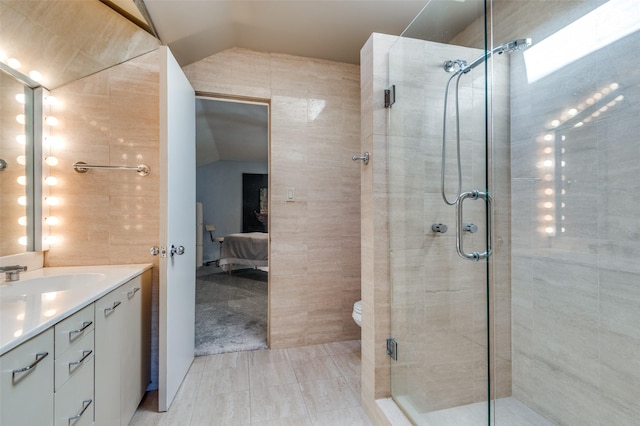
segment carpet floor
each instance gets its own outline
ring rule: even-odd
[[[236,271],[230,276],[225,272],[219,272],[206,275],[198,275],[196,281],[195,336],[195,355],[200,356],[266,348],[267,320],[267,305],[268,273],[257,270],[246,269]]]

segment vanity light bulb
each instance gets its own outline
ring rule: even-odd
[[[27,217],[25,216],[21,216],[18,220],[18,224],[22,226],[26,226],[27,224]]]
[[[16,116],[16,120],[19,124],[24,125],[26,122],[26,118],[24,114],[20,114]]]
[[[19,238],[18,243],[23,246],[26,246],[28,241],[27,237],[25,236],[23,236]]]
[[[27,197],[25,196],[20,196],[18,199],[18,204],[22,206],[26,206],[27,204]]]
[[[20,93],[15,96],[16,101],[21,104],[25,104],[26,102],[26,97],[24,93]]]
[[[56,177],[52,176],[48,176],[44,179],[44,183],[50,186],[53,186],[57,184],[58,183],[58,179]]]
[[[16,162],[21,165],[26,165],[26,157],[24,155],[20,155],[16,158]]]
[[[27,180],[26,176],[19,176],[17,179],[17,183],[23,186],[26,186],[27,182]]]
[[[44,200],[47,205],[52,206],[58,205],[59,201],[57,197],[56,197],[50,196],[52,197],[45,197],[45,199]]]
[[[26,135],[22,134],[18,134],[20,135],[16,135],[16,142],[20,145],[26,145]]]
[[[15,58],[8,58],[6,63],[12,68],[17,69],[18,69],[22,66],[21,65],[20,61]]]
[[[49,116],[45,118],[45,123],[49,125],[50,126],[56,126],[59,124],[59,120],[55,117],[53,116]]]
[[[42,79],[42,74],[36,70],[32,70],[29,74],[29,77],[33,80],[37,82],[40,82]]]
[[[45,158],[45,163],[50,166],[54,166],[58,165],[58,160],[56,157],[50,156]]]
[[[50,226],[54,226],[58,224],[59,224],[59,220],[57,217],[53,216],[47,216],[49,217],[45,217],[44,220],[45,224]]]

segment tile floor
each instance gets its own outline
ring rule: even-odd
[[[360,341],[348,341],[278,350],[262,350],[214,355],[196,358],[189,371],[170,411],[166,413],[157,413],[157,392],[148,393],[129,425],[133,426],[161,425],[224,426],[258,425],[271,426],[310,426],[314,425],[343,426],[372,425],[360,405]]]

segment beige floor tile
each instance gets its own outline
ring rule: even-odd
[[[346,376],[345,378],[349,386],[358,400],[361,401],[361,380],[360,376]]]
[[[294,417],[290,417],[282,419],[275,420],[263,422],[255,422],[250,425],[255,426],[312,426],[311,419],[307,416],[296,416]]]
[[[337,355],[350,353],[355,352],[360,352],[361,348],[360,340],[350,340],[352,341],[347,341],[328,343],[324,345],[326,349],[330,355]]]
[[[301,347],[291,348],[286,349],[288,356],[291,361],[299,360],[303,360],[315,358],[329,355],[325,348],[324,343],[319,345],[314,345]]]
[[[360,407],[352,407],[344,409],[328,411],[311,414],[312,425],[315,426],[371,426],[373,425],[362,408]]]
[[[249,369],[246,364],[235,368],[229,368],[209,371],[205,371],[202,377],[199,388],[199,393],[208,393],[215,394],[241,391],[245,390],[249,390]]]
[[[251,422],[262,422],[282,419],[290,417],[303,416],[307,414],[304,401],[298,384],[287,384],[278,386],[255,389],[251,389]]]
[[[249,371],[250,388],[253,389],[296,383],[297,379],[293,369],[289,362],[276,362],[272,363],[261,363],[261,365],[255,366],[250,366]]]
[[[360,376],[361,368],[361,361],[359,352],[353,352],[348,354],[336,355],[332,356],[332,358],[342,375],[347,376]]]
[[[300,387],[303,398],[309,413],[314,413],[354,407],[358,407],[360,404],[344,377],[338,377],[330,379],[300,383]]]
[[[291,363],[295,372],[298,382],[309,382],[341,376],[340,371],[330,356],[316,358],[303,360],[304,359],[293,361]]]
[[[175,400],[180,400],[187,399],[196,398],[198,394],[200,385],[202,378],[202,371],[197,371],[192,374],[190,370],[185,377],[176,395]]]
[[[201,357],[197,357],[196,361],[201,359],[205,361],[204,371],[211,372],[209,371],[230,368],[235,368],[248,365],[249,352],[235,352],[233,353],[229,353],[219,354]]]
[[[190,425],[199,426],[211,425],[222,426],[238,426],[250,424],[250,396],[249,391],[237,392],[213,395],[208,393],[200,395],[197,399]]]
[[[285,362],[289,360],[287,354],[286,349],[279,349],[275,350],[265,349],[261,349],[263,350],[258,350],[247,352],[249,357],[249,366],[255,366],[260,365],[264,363]]]

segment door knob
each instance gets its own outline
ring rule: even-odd
[[[160,253],[160,248],[157,246],[152,246],[149,251],[151,255],[156,256]]]
[[[183,255],[185,251],[185,250],[184,246],[180,246],[176,247],[173,245],[171,247],[170,253],[172,257],[176,254],[179,255]]]

